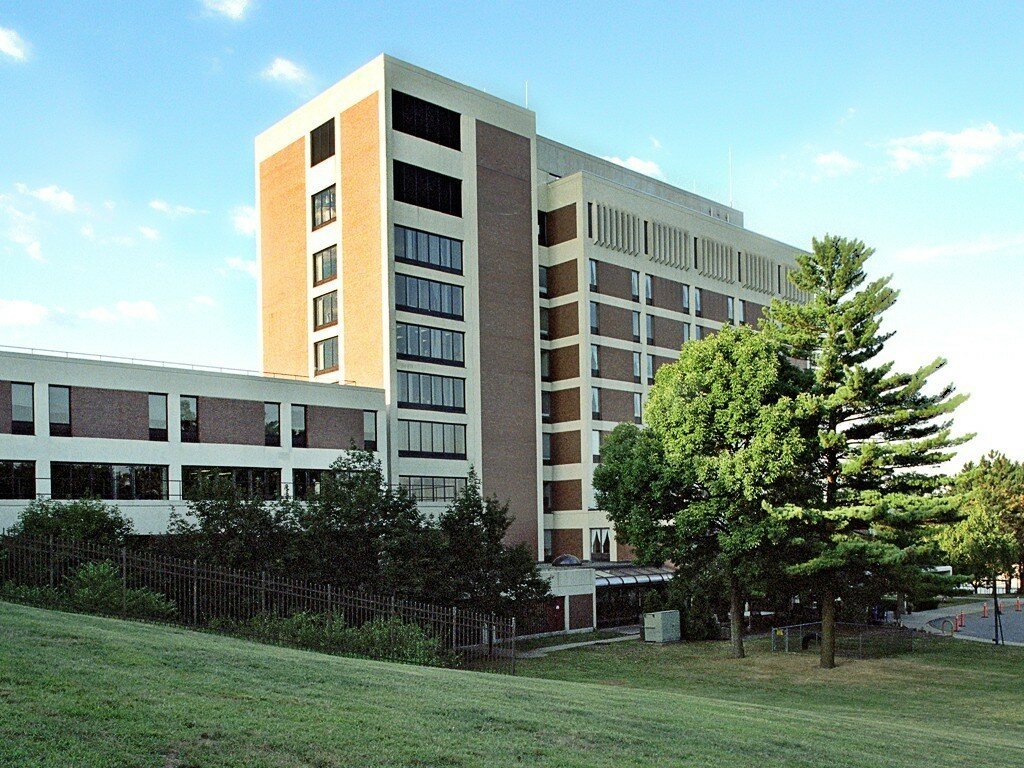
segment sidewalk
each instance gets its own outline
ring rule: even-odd
[[[632,640],[638,640],[641,634],[637,632],[618,637],[548,646],[529,651],[517,653],[518,658],[541,658],[552,652],[591,646],[603,645]]]

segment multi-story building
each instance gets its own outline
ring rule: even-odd
[[[381,390],[188,368],[0,351],[0,529],[10,526],[32,498],[64,500],[93,497],[115,502],[133,521],[139,533],[165,533],[172,510],[185,514],[190,492],[201,478],[218,475],[269,499],[285,494],[300,498],[317,486],[319,475],[352,446],[387,454],[386,434],[377,429],[385,406]]]
[[[682,345],[731,323],[755,323],[773,297],[801,299],[788,279],[797,249],[744,229],[742,212],[538,136],[533,112],[383,55],[330,88],[260,135],[256,141],[262,356],[265,371],[380,388],[386,401],[387,467],[394,481],[418,488],[455,488],[474,468],[486,492],[509,502],[516,521],[509,534],[545,560],[562,553],[593,561],[629,560],[603,512],[596,508],[591,480],[602,437],[621,421],[641,421],[646,394],[659,365],[677,358]]]

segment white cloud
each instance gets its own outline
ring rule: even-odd
[[[195,305],[204,307],[213,308],[218,306],[218,302],[210,296],[204,295],[198,295],[193,297],[191,301]]]
[[[226,263],[230,269],[243,272],[254,278],[257,276],[257,263],[253,260],[248,260],[236,257],[230,257],[226,259]]]
[[[138,229],[139,233],[145,238],[152,241],[159,239],[160,235],[159,231],[154,228],[146,226],[139,226]]]
[[[24,39],[14,30],[9,28],[0,27],[0,52],[18,61],[25,61],[28,56],[28,45]]]
[[[158,319],[159,314],[154,304],[146,299],[136,301],[119,301],[111,308],[100,306],[79,313],[81,318],[108,323],[126,320],[154,321]]]
[[[236,21],[242,20],[252,5],[251,0],[201,0],[208,13],[221,15]]]
[[[663,146],[661,141],[655,136],[651,136],[650,139],[653,149],[660,150]]]
[[[946,173],[947,178],[961,178],[969,176],[981,168],[999,159],[1008,158],[1024,159],[1020,154],[1024,146],[1024,132],[1004,131],[990,122],[980,127],[968,127],[957,133],[938,131],[927,131],[916,135],[892,139],[887,144],[887,151],[896,170],[903,172],[915,167],[942,162],[947,164]]]
[[[0,326],[24,326],[37,325],[48,319],[50,312],[46,307],[29,301],[21,300],[6,300],[0,299]]]
[[[112,211],[116,208],[116,204],[113,200],[106,200],[103,205],[107,210]]]
[[[55,185],[40,188],[32,191],[24,184],[18,182],[15,186],[19,193],[29,195],[58,209],[68,212],[73,212],[77,211],[77,205],[73,194]]]
[[[853,107],[849,107],[844,115],[839,118],[836,125],[842,126],[854,117],[856,113],[856,109]]]
[[[855,161],[838,151],[818,154],[815,159],[815,164],[827,176],[834,177],[850,173],[861,166],[860,162]]]
[[[282,57],[276,57],[273,61],[261,74],[264,79],[295,84],[299,84],[306,83],[309,79],[309,73],[302,67],[296,63]]]
[[[95,239],[95,232],[92,224],[87,223],[81,227],[80,231],[81,235],[87,239],[91,240]]]
[[[191,207],[178,204],[177,205],[171,204],[166,201],[159,199],[153,199],[149,204],[150,208],[172,217],[189,216],[206,212]]]
[[[637,172],[657,179],[664,180],[665,176],[660,167],[655,161],[645,160],[632,156],[624,159],[614,156],[605,156],[603,159]]]
[[[988,256],[1005,257],[1024,257],[1024,233],[1012,236],[1000,237],[983,236],[971,241],[964,241],[939,245],[924,245],[912,246],[896,251],[896,258],[910,262],[928,262],[945,258],[984,257]]]
[[[10,242],[22,247],[27,255],[33,260],[41,262],[45,261],[42,252],[42,247],[37,234],[38,221],[35,215],[21,210],[12,203],[11,195],[0,195],[0,213],[7,219],[8,227],[4,234]]]
[[[253,236],[257,230],[258,218],[254,206],[237,206],[231,210],[231,217],[234,228],[239,233],[248,236]]]

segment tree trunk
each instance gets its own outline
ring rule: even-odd
[[[894,617],[896,624],[900,624],[903,613],[903,597],[902,593],[898,592],[896,594]]]
[[[836,609],[833,591],[830,587],[823,590],[821,597],[822,602],[821,611],[822,635],[820,649],[820,667],[824,669],[831,669],[835,667],[836,625]]]
[[[730,577],[730,635],[734,658],[745,658],[745,653],[743,639],[743,598],[738,580],[734,577]]]

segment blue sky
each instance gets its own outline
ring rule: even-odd
[[[973,397],[958,415],[958,428],[979,432],[963,458],[994,447],[1024,459],[1024,418],[1019,407],[1024,320],[1019,304],[1024,272],[1024,9],[1017,3],[786,3],[305,3],[235,0],[124,3],[7,1],[0,15],[0,344],[257,368],[252,138],[306,99],[383,51],[520,104],[528,88],[540,133],[728,202],[728,153],[733,157],[732,195],[750,228],[801,247],[824,231],[860,237],[876,248],[871,275],[892,274],[903,295],[886,322],[898,332],[887,352],[906,368],[941,354],[951,360],[946,374]]]

